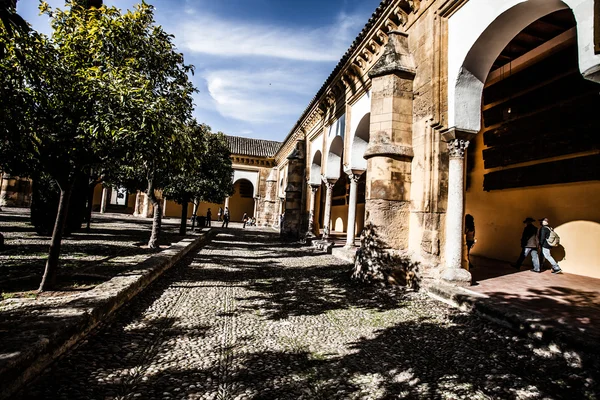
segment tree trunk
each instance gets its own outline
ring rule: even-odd
[[[161,226],[162,218],[162,208],[161,203],[156,197],[154,190],[154,186],[153,181],[149,180],[147,195],[149,199],[153,205],[153,220],[152,231],[150,239],[148,243],[148,247],[154,249],[159,248],[159,238]]]
[[[195,225],[197,217],[197,211],[199,207],[199,200],[195,200],[193,203],[194,205],[193,210],[193,214],[194,218],[192,222],[192,225],[191,229],[193,233],[194,231]]]
[[[86,216],[86,232],[90,233],[91,227],[91,221],[93,204],[94,190],[96,186],[99,182],[96,180],[92,181],[94,182],[90,182],[88,189],[87,205]]]
[[[56,282],[57,271],[63,233],[64,228],[68,213],[69,203],[73,187],[73,180],[62,185],[59,184],[60,190],[60,196],[58,210],[56,220],[53,231],[49,254],[45,268],[44,274],[38,292],[41,292],[53,288]]]
[[[187,221],[188,201],[182,203],[182,209],[180,225],[180,232],[179,230],[180,235],[186,235]]]

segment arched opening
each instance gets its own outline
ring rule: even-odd
[[[580,71],[576,20],[572,11],[560,2],[563,6],[534,20],[508,40],[492,61],[485,57],[472,71],[478,71],[483,80],[477,118],[481,123],[480,129],[467,150],[467,184],[465,213],[472,215],[477,222],[476,239],[471,255],[504,262],[506,269],[494,268],[498,275],[516,272],[507,265],[517,259],[521,250],[519,243],[524,226],[522,222],[526,217],[540,218],[548,217],[552,226],[564,234],[569,247],[553,248],[552,252],[564,272],[600,278],[600,264],[593,247],[575,239],[589,232],[598,235],[597,227],[600,222],[600,211],[597,206],[597,199],[600,195],[600,143],[594,115],[600,107],[600,85],[584,78]],[[581,258],[565,258],[564,254],[579,254]],[[475,280],[480,272],[477,268],[472,272]],[[497,20],[512,24],[502,15]],[[477,63],[474,58],[469,58],[467,63]],[[476,46],[482,52],[479,41]],[[480,70],[488,65],[488,71]]]
[[[313,157],[310,169],[310,178],[309,180],[311,184],[318,185],[321,183],[322,160],[322,155],[321,151],[317,150],[313,156]]]
[[[344,145],[342,137],[336,136],[333,140],[329,147],[329,150],[327,158],[327,162],[326,171],[325,175],[327,179],[336,179],[340,178],[341,174],[341,170],[343,149]]]
[[[483,89],[489,72],[508,42],[535,22],[556,11],[569,10],[569,5],[573,4],[578,23],[576,29],[580,39],[577,43],[579,60],[578,69],[586,78],[600,82],[600,55],[594,54],[592,29],[594,4],[592,0],[531,0],[516,2],[489,0],[472,0],[449,20],[448,99],[448,126],[464,132],[478,133],[480,126],[480,108]]]
[[[369,142],[370,134],[370,113],[367,113],[360,121],[354,135],[351,150],[351,168],[354,169],[367,171],[367,161],[364,157]]]
[[[239,179],[234,184],[234,194],[229,199],[230,220],[236,222],[241,222],[244,213],[247,213],[251,217],[254,211],[254,185],[248,179]]]

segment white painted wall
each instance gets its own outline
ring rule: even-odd
[[[588,78],[592,78],[591,73],[600,66],[600,55],[594,55],[593,34],[593,0],[470,0],[448,20],[448,126],[475,132],[480,131],[481,99],[483,86],[493,62],[512,38],[528,25],[543,16],[558,10],[570,7],[575,15],[577,26],[580,71]],[[596,79],[600,81],[600,74],[597,70]]]

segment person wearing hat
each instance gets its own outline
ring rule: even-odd
[[[522,222],[526,224],[521,237],[521,247],[522,249],[519,258],[513,266],[514,268],[519,269],[526,258],[531,254],[533,266],[532,272],[541,272],[540,267],[540,263],[538,251],[538,229],[533,225],[534,219],[530,217],[528,217]]]
[[[552,267],[552,274],[558,274],[562,273],[561,268],[552,256],[550,250],[553,247],[548,243],[548,239],[552,230],[552,229],[549,225],[549,221],[547,217],[540,219],[541,226],[539,234],[539,242],[541,247],[542,253],[540,265],[544,265],[544,259],[547,259],[550,263]]]

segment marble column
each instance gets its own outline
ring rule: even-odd
[[[348,211],[347,236],[345,248],[350,248],[354,247],[356,228],[355,229],[356,221],[357,191],[358,191],[358,181],[364,171],[356,170],[348,170],[350,171],[345,171],[348,175],[350,182],[350,190]]]
[[[100,213],[105,213],[106,211],[108,199],[108,189],[107,187],[103,187],[102,192],[101,202],[100,209]],[[137,196],[136,199],[137,201]],[[136,209],[137,211],[137,206]]]
[[[321,185],[310,184],[309,182],[310,196],[309,207],[308,230],[308,234],[313,237],[314,223],[315,208],[316,200],[316,194],[320,186]]]
[[[337,180],[338,179],[332,179],[322,178],[326,186],[326,197],[324,214],[323,231],[322,239],[327,240],[330,234],[331,216],[332,192],[332,190]]]
[[[453,139],[448,142],[449,156],[448,203],[446,212],[445,257],[445,268],[441,276],[442,279],[462,286],[470,286],[471,282],[471,274],[466,270],[462,268],[462,263],[464,220],[464,158],[465,152],[469,144],[469,140],[459,139]]]

